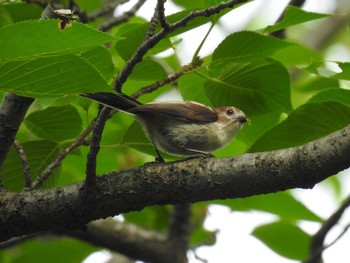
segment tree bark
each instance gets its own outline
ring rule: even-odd
[[[349,167],[350,163],[350,125],[345,128],[328,136],[299,147],[260,153],[252,153],[230,158],[198,158],[170,163],[153,163],[129,170],[109,173],[97,178],[95,187],[87,188],[83,182],[59,188],[17,193],[0,192],[0,242],[18,236],[41,232],[68,229],[75,229],[83,227],[90,221],[126,212],[140,210],[149,205],[180,204],[209,200],[233,198],[238,198],[280,191],[295,188],[311,188],[319,182]]]

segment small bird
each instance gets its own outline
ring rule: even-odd
[[[172,155],[181,156],[193,156],[201,154],[211,156],[211,152],[219,149],[230,143],[246,122],[250,125],[250,121],[242,111],[232,106],[220,107],[213,108],[193,101],[175,101],[153,102],[143,104],[132,98],[124,94],[118,93],[99,92],[80,95],[98,102],[106,106],[134,115],[143,128],[148,137],[153,144],[158,156],[158,161],[164,161],[159,152],[161,150]]]

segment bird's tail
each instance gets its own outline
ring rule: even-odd
[[[106,106],[112,108],[127,112],[138,105],[141,105],[141,103],[134,99],[126,95],[119,93],[118,94],[106,92],[99,92],[95,93],[92,93],[80,94],[80,96],[88,98]]]

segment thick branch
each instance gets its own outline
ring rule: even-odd
[[[75,237],[95,245],[104,247],[114,251],[119,252],[131,258],[150,262],[165,262],[162,260],[169,257],[170,245],[167,241],[166,236],[165,236],[153,231],[143,229],[136,225],[123,223],[116,221],[111,218],[103,220],[94,221],[88,224],[86,230],[74,231],[64,231],[59,233]],[[176,261],[167,261],[171,263]]]
[[[323,138],[299,147],[267,152],[246,154],[232,158],[197,158],[171,163],[154,163],[129,170],[107,174],[96,178],[96,185],[92,194],[83,182],[61,188],[19,193],[0,193],[0,232],[1,240],[6,240],[12,237],[39,232],[61,229],[75,229],[91,221],[120,213],[139,210],[151,205],[176,204],[209,200],[232,198],[238,198],[296,188],[310,188],[320,181],[349,167],[350,163],[350,125],[344,129]],[[93,193],[93,202],[90,197]]]
[[[0,106],[0,167],[1,167],[13,142],[19,128],[29,107],[35,99],[20,96],[10,93],[6,93]]]

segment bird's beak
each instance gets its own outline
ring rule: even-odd
[[[251,124],[251,120],[245,116],[242,116],[238,118],[238,119],[241,124],[247,123],[249,126]]]

